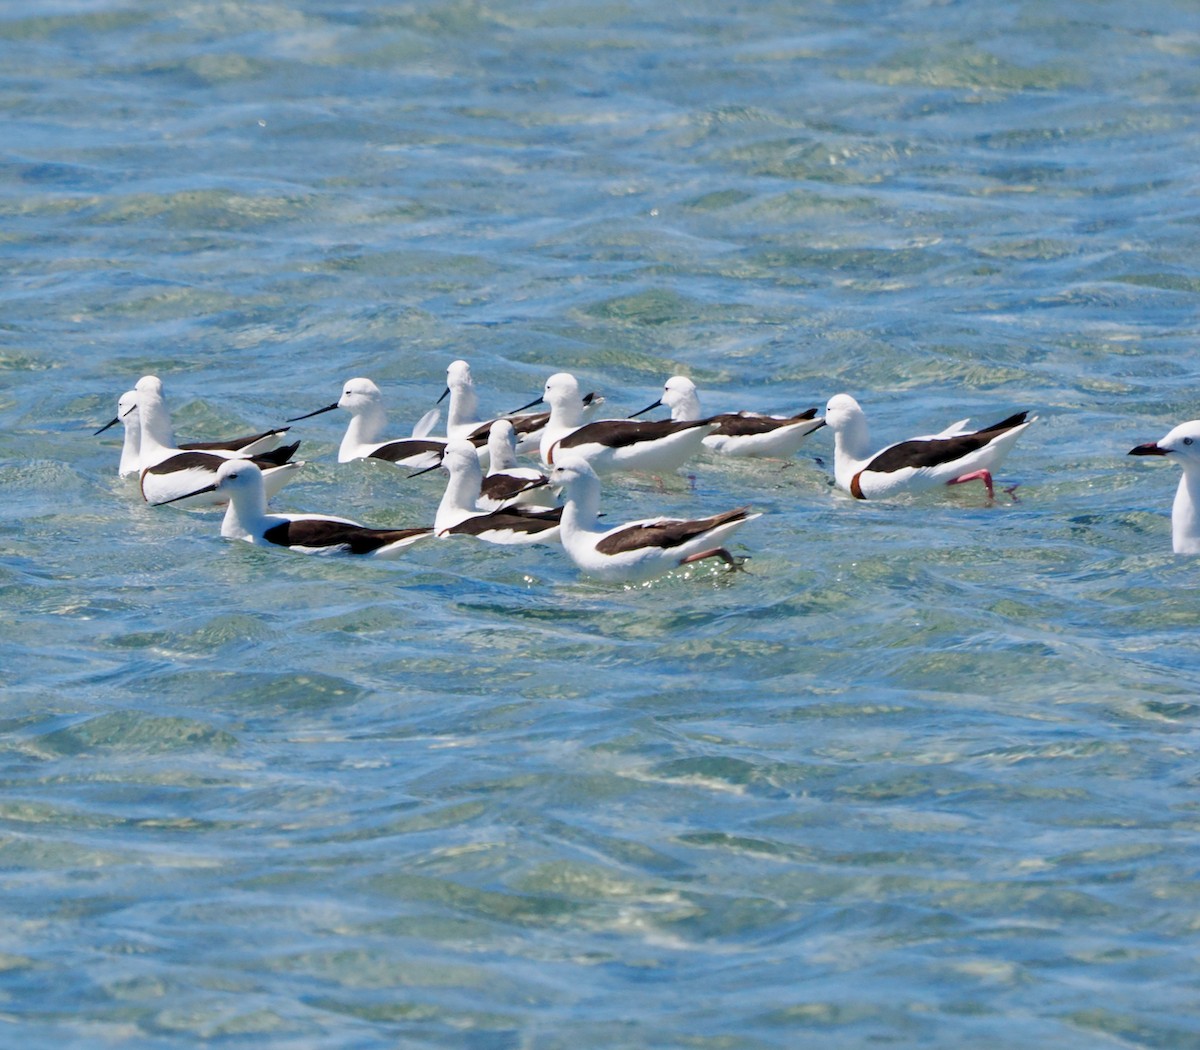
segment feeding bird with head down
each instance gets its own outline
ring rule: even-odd
[[[1038,418],[1023,411],[977,431],[966,430],[964,419],[937,434],[910,438],[873,452],[865,412],[852,396],[842,393],[831,398],[826,407],[825,422],[834,432],[835,481],[857,499],[879,499],[902,494],[915,494],[946,485],[956,485],[979,479],[985,486],[989,499],[995,499],[992,471],[1003,461],[1020,435]]]

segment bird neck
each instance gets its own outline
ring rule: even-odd
[[[600,485],[597,480],[590,478],[582,478],[572,483],[565,495],[565,499],[561,525],[562,531],[568,533],[599,532],[599,524]]]
[[[1175,553],[1186,554],[1200,554],[1200,492],[1200,471],[1185,469],[1179,483],[1172,511],[1172,528],[1173,546]]]
[[[568,433],[582,426],[584,407],[581,398],[576,400],[556,403],[551,406],[549,418],[542,432],[540,443],[540,451],[543,462],[549,462],[548,454],[553,445]]]
[[[137,410],[140,424],[139,451],[139,459],[143,466],[155,465],[165,455],[175,451],[177,447],[169,413],[161,397],[152,393],[144,393],[139,395]]]
[[[482,479],[481,469],[457,470],[451,473],[439,505],[435,519],[435,531],[439,532],[458,523],[467,517],[479,513],[478,501]]]
[[[518,466],[515,451],[507,440],[499,440],[493,441],[489,440],[488,446],[489,452],[489,475],[509,470]]]
[[[870,455],[870,438],[866,418],[852,420],[834,431],[834,468],[836,481],[844,487],[848,487],[852,476],[860,470]]]
[[[388,421],[383,406],[373,405],[352,415],[339,450],[339,461],[344,462],[357,456],[359,446],[375,442],[383,431]]]
[[[690,393],[677,395],[670,405],[672,420],[678,422],[687,422],[699,420],[701,416],[701,408],[698,396],[694,391]]]
[[[265,530],[266,508],[266,497],[264,488],[261,484],[255,488],[241,489],[231,494],[221,528],[221,535],[226,538],[235,539],[248,539],[258,537]]]
[[[140,466],[141,444],[141,426],[139,413],[135,410],[124,418],[124,438],[119,467],[119,475],[123,477],[129,475],[138,473]]]
[[[472,384],[451,389],[447,414],[447,429],[448,435],[453,428],[462,428],[479,423],[478,406],[478,399]]]

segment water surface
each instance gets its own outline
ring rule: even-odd
[[[0,677],[0,1012],[9,1040],[37,1046],[556,1047],[1035,1046],[1198,1046],[1197,564],[1169,553],[1174,467],[1124,457],[1197,411],[1197,120],[1200,17],[1191,3],[700,3],[678,13],[650,3],[170,4],[98,0],[0,12],[0,207],[6,280],[0,283]],[[89,436],[142,373],[162,376],[180,433],[200,438],[268,425],[333,401],[344,378],[365,374],[383,386],[398,434],[431,406],[458,357],[471,361],[486,412],[528,402],[551,371],[570,369],[618,415],[644,406],[676,370],[695,377],[707,409],[799,410],[847,389],[865,404],[880,444],[969,416],[983,424],[1025,408],[1041,416],[1001,471],[1018,496],[988,504],[974,485],[913,502],[860,505],[833,490],[824,432],[792,464],[698,461],[687,478],[622,478],[605,487],[610,520],[750,504],[767,513],[738,535],[752,574],[727,576],[704,566],[628,591],[583,580],[555,551],[432,545],[388,566],[308,558],[221,542],[217,516],[148,508],[115,472],[119,440]],[[295,425],[308,466],[277,505],[394,525],[429,521],[439,485],[371,464],[336,465],[340,416]]]

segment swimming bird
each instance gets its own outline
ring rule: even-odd
[[[537,510],[518,506],[489,511],[481,509],[479,502],[482,472],[474,446],[464,439],[447,442],[441,465],[450,475],[435,518],[434,531],[438,538],[465,535],[496,544],[556,543],[562,511],[560,507],[544,510]]]
[[[598,474],[621,470],[646,471],[658,473],[674,470],[701,450],[703,438],[716,429],[716,424],[705,420],[677,422],[672,420],[644,422],[629,420],[603,420],[583,424],[583,406],[577,380],[570,373],[557,373],[547,378],[542,399],[550,406],[550,416],[539,443],[542,461],[552,466],[560,453],[569,452],[586,460]]]
[[[483,421],[479,417],[478,400],[469,364],[463,360],[454,360],[447,368],[447,385],[437,403],[449,398],[447,412],[446,435],[449,440],[466,438],[480,427]]]
[[[370,379],[358,377],[348,380],[338,401],[317,410],[288,420],[294,422],[338,409],[349,411],[351,418],[339,447],[338,462],[344,463],[359,459],[379,459],[399,466],[423,468],[438,465],[446,440],[428,437],[381,440],[380,436],[387,425],[387,417],[380,388]]]
[[[137,408],[137,390],[130,390],[121,395],[118,401],[117,415],[93,434],[99,435],[118,423],[123,424],[124,434],[122,451],[118,472],[121,477],[137,474],[140,470],[141,430],[140,414]],[[283,436],[290,428],[282,427],[236,438],[203,442],[176,443],[168,414],[167,426],[170,430],[172,446],[185,451],[206,451],[238,453],[247,456],[268,452],[278,447]]]
[[[509,420],[499,419],[491,424],[488,441],[489,465],[487,474],[483,477],[478,502],[480,509],[491,510],[518,505],[550,507],[554,505],[554,496],[546,476],[537,469],[518,466],[516,453],[517,443],[514,427]]]
[[[217,471],[216,480],[207,487],[166,502],[213,493],[229,501],[221,527],[221,536],[261,546],[280,546],[308,554],[349,554],[384,559],[397,557],[408,546],[433,534],[430,528],[389,529],[369,528],[349,519],[323,515],[267,513],[263,472],[251,460],[226,460]]]
[[[242,453],[220,450],[181,450],[173,444],[173,433],[163,399],[161,381],[156,376],[143,376],[135,386],[136,410],[140,418],[140,488],[144,499],[149,503],[180,502],[190,508],[207,507],[223,502],[224,497],[210,490],[198,495],[194,494],[212,483],[220,466],[228,459],[246,460]],[[248,458],[263,470],[267,496],[275,495],[304,463],[290,459],[300,446],[298,442]]]
[[[1183,469],[1172,507],[1172,537],[1173,551],[1177,554],[1200,554],[1200,419],[1179,424],[1158,441],[1138,445],[1129,451],[1128,455],[1145,456],[1171,456]]]
[[[943,485],[954,485],[976,480],[983,481],[990,499],[994,498],[994,486],[991,472],[1006,456],[1019,436],[1037,417],[1022,411],[984,429],[967,431],[963,420],[938,434],[911,438],[872,453],[866,417],[858,402],[849,394],[837,394],[826,405],[825,422],[834,432],[835,481],[857,499],[878,499],[904,493],[918,493]]]
[[[717,428],[703,439],[704,446],[715,453],[727,456],[788,458],[794,455],[809,435],[824,425],[814,407],[792,416],[780,417],[748,412],[726,413],[706,417],[706,421],[716,423]],[[702,419],[700,404],[695,383],[687,377],[676,375],[666,381],[662,398],[629,417],[634,418],[661,406],[671,409],[671,419],[677,421],[698,421]]]
[[[610,582],[641,583],[678,567],[712,557],[719,558],[733,569],[739,568],[744,560],[734,557],[721,543],[742,525],[761,516],[744,507],[696,520],[657,518],[634,521],[603,530],[599,525],[600,479],[588,462],[577,455],[565,452],[558,456],[550,477],[552,485],[561,489],[565,500],[560,537],[565,551],[578,568],[587,574]]]
[[[124,433],[122,449],[118,472],[120,477],[131,476],[140,472],[141,423],[137,408],[137,390],[131,390],[122,394],[118,400],[117,414],[114,418],[94,432],[94,436],[104,432],[117,423],[123,424]]]
[[[489,454],[486,447],[492,424],[498,419],[506,419],[512,424],[517,440],[517,452],[537,450],[541,435],[550,415],[546,412],[526,412],[536,401],[506,415],[487,420],[480,420],[478,400],[470,367],[465,360],[455,360],[447,367],[447,385],[437,403],[449,397],[446,432],[448,439],[463,438],[471,441],[479,451],[481,462],[486,467],[489,463]],[[605,399],[592,391],[583,398],[585,418],[589,418]]]

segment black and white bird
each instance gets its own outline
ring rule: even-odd
[[[479,451],[481,462],[486,468],[489,464],[489,453],[486,447],[492,424],[498,419],[506,419],[513,427],[517,442],[516,451],[523,453],[537,450],[542,433],[550,417],[548,412],[526,412],[528,408],[539,403],[541,399],[503,416],[487,420],[480,419],[477,394],[469,363],[463,360],[455,360],[447,368],[447,385],[437,403],[449,397],[447,413],[447,439],[468,439]],[[592,418],[597,408],[604,403],[604,398],[593,392],[583,397],[583,414],[585,419]]]
[[[546,465],[553,465],[560,454],[568,452],[587,461],[598,474],[624,470],[663,473],[674,470],[701,451],[703,438],[715,430],[717,425],[704,420],[677,422],[671,420],[646,422],[623,419],[583,422],[583,403],[577,380],[570,373],[556,373],[546,380],[542,400],[549,405],[550,415],[540,441],[541,458]]]
[[[1128,455],[1169,457],[1180,465],[1183,472],[1174,498],[1172,510],[1172,545],[1175,554],[1200,554],[1200,419],[1179,424],[1158,441],[1138,445],[1129,451]]]
[[[498,419],[490,425],[488,441],[488,469],[482,480],[478,503],[480,509],[491,510],[514,506],[530,506],[551,507],[556,503],[546,475],[533,467],[519,467],[516,454],[517,444],[515,431],[509,419]]]
[[[344,463],[360,459],[382,460],[406,468],[424,468],[438,465],[445,443],[444,439],[425,437],[386,439],[382,437],[387,425],[387,417],[380,388],[370,379],[358,377],[346,381],[338,401],[317,410],[288,420],[294,422],[339,409],[350,412],[351,418],[339,447],[338,462]]]
[[[586,460],[566,452],[558,457],[550,475],[551,484],[563,492],[564,504],[560,537],[564,550],[577,567],[589,575],[609,582],[636,583],[647,581],[678,567],[714,557],[736,570],[744,559],[735,558],[723,545],[730,535],[747,522],[762,516],[743,507],[695,520],[650,518],[603,529],[599,523],[600,479]]]
[[[93,433],[98,436],[119,423],[123,425],[124,437],[118,472],[121,477],[137,475],[141,468],[141,419],[137,404],[137,390],[131,390],[122,394],[118,400],[117,415]],[[278,447],[289,428],[283,427],[234,438],[210,441],[177,443],[168,414],[167,421],[171,446],[184,451],[205,451],[234,453],[247,456],[268,452]]]
[[[557,543],[562,508],[536,509],[517,506],[488,511],[482,508],[479,501],[482,479],[482,470],[474,447],[468,440],[448,441],[441,465],[448,473],[449,477],[435,517],[434,532],[437,537],[469,536],[491,543],[506,545],[534,543]]]
[[[135,387],[136,410],[140,418],[139,482],[143,498],[153,504],[171,502],[193,509],[209,507],[222,502],[225,498],[210,487],[220,466],[228,459],[247,460],[242,453],[223,450],[182,450],[174,445],[174,435],[163,399],[161,382],[156,376],[143,376]],[[262,470],[268,496],[276,494],[304,464],[291,458],[299,447],[299,441],[248,458]]]
[[[211,491],[229,502],[221,527],[222,537],[248,542],[255,545],[283,547],[306,554],[345,554],[384,559],[395,558],[415,542],[433,536],[430,528],[391,529],[367,527],[347,518],[309,514],[268,513],[266,505],[266,493],[263,474],[251,460],[226,460],[218,470],[212,484],[189,495],[196,497]],[[174,502],[188,497],[184,496],[163,502]]]
[[[989,498],[994,498],[994,484],[991,472],[1003,461],[1020,435],[1038,418],[1023,411],[981,430],[967,431],[965,419],[938,434],[915,437],[873,452],[866,417],[858,402],[849,394],[837,394],[827,402],[824,422],[833,430],[835,481],[857,499],[878,499],[927,491],[942,485],[955,485],[979,479],[985,485]]]
[[[662,397],[630,417],[634,418],[662,406],[670,409],[672,420],[679,422],[704,420],[716,424],[716,429],[703,438],[703,445],[714,454],[736,457],[789,458],[795,454],[810,434],[825,425],[823,419],[817,418],[816,407],[791,416],[774,416],[744,411],[703,417],[696,386],[690,378],[677,375],[666,380]]]

